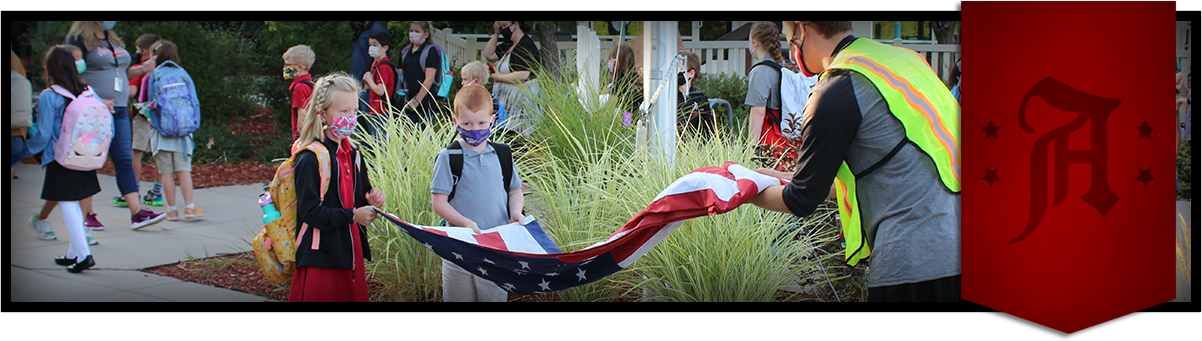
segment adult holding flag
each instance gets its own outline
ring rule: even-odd
[[[960,297],[960,242],[959,105],[924,60],[912,50],[886,45],[852,35],[851,21],[785,21],[782,26],[791,45],[790,57],[807,77],[821,74],[804,110],[797,173],[791,174],[768,169],[755,171],[792,181],[786,185],[769,187],[750,201],[765,209],[806,216],[835,191],[847,247],[845,261],[853,266],[872,257],[872,268],[867,277],[868,301],[958,301]]]

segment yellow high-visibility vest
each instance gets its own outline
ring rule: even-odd
[[[883,96],[890,111],[904,126],[906,137],[878,166],[894,156],[905,144],[912,143],[935,162],[943,187],[953,193],[961,193],[961,176],[959,152],[960,116],[960,106],[945,85],[936,75],[926,61],[913,50],[879,43],[866,38],[858,38],[837,54],[823,76],[836,69],[850,70],[866,76]],[[856,180],[876,169],[876,165],[857,174],[851,171],[845,160],[837,173],[835,183],[842,229],[846,243],[845,260],[850,267],[871,255],[866,228],[876,228],[863,224],[856,189]]]

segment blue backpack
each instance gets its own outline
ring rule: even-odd
[[[454,81],[454,73],[450,69],[449,59],[447,55],[441,47],[431,42],[423,48],[419,60],[420,65],[423,70],[427,67],[425,64],[429,53],[432,48],[440,57],[441,63],[435,75],[431,88],[428,92],[435,95],[440,98],[447,98],[452,84]],[[397,68],[397,73],[398,85],[396,91],[396,95],[404,99],[409,89],[404,89],[403,75],[400,68]],[[401,50],[400,59],[402,64],[412,48],[412,44],[407,44]],[[419,89],[411,89],[416,93]]]
[[[152,72],[151,79],[149,120],[152,126],[165,137],[185,137],[199,128],[201,121],[201,112],[194,84],[187,72],[172,61],[166,61]]]

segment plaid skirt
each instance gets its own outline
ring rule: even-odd
[[[495,82],[493,89],[493,94],[501,110],[505,111],[505,118],[498,116],[497,129],[515,131],[527,136],[534,132],[541,110],[537,101],[541,94],[537,80],[530,80],[519,85]]]

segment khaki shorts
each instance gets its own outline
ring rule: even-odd
[[[177,172],[191,171],[192,169],[190,164],[183,153],[167,151],[161,151],[154,156],[154,157],[158,171],[158,174],[171,174]]]
[[[132,123],[132,149],[145,152],[150,150],[150,129],[152,129],[146,117],[139,114],[133,116]]]

